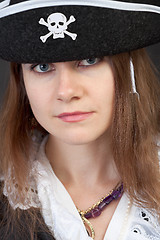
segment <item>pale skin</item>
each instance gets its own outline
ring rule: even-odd
[[[32,110],[37,120],[49,133],[49,137],[46,146],[46,154],[56,175],[64,185],[72,198],[75,204],[79,209],[84,210],[91,206],[110,191],[120,181],[120,177],[115,166],[112,154],[110,139],[110,130],[113,112],[115,88],[113,71],[111,65],[110,59],[106,57],[102,59],[95,58],[92,62],[86,60],[78,61],[56,63],[41,65],[22,64],[24,82]],[[103,212],[99,217],[90,220],[94,227],[96,235],[95,240],[103,240],[107,228],[116,208],[118,200],[111,203]],[[86,119],[76,122],[65,122],[56,116],[62,113],[67,112],[76,112],[74,111],[89,112],[93,112]]]

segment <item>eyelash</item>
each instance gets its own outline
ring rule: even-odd
[[[30,70],[33,71],[38,74],[46,74],[53,70],[54,69],[49,70],[45,72],[41,71],[43,72],[39,72],[35,70],[36,67],[42,64],[34,64],[30,66]],[[91,67],[95,65],[96,65],[101,62],[103,58],[92,58],[95,59],[99,60],[95,63],[90,65],[80,65],[78,64],[79,67],[84,68]],[[90,60],[92,59],[85,59],[78,62],[79,63],[80,63],[84,61]],[[50,66],[51,68],[52,63],[48,65]]]

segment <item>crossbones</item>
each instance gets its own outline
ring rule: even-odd
[[[66,37],[65,36],[64,33],[71,37],[73,41],[74,40],[75,40],[77,36],[77,34],[66,31],[68,27],[68,25],[77,20],[73,17],[75,16],[70,16],[70,18],[67,22],[67,19],[65,15],[61,13],[52,13],[47,19],[47,23],[42,17],[39,21],[39,24],[46,26],[50,32],[47,34],[43,36],[40,36],[41,41],[44,43],[45,43],[48,38],[53,34],[53,39],[62,38]]]

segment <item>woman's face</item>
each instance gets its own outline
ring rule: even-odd
[[[84,144],[93,141],[97,139],[108,130],[111,125],[115,91],[113,71],[111,67],[109,58],[105,57],[101,59],[96,58],[79,61],[65,62],[58,63],[33,65],[31,64],[22,64],[23,73],[25,86],[32,110],[37,120],[43,128],[56,138],[70,144]]]

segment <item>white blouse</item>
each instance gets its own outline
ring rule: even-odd
[[[50,164],[45,154],[45,144],[47,140],[46,136],[41,144],[35,159],[33,169],[34,181],[32,180],[32,191],[28,192],[28,195],[25,206],[17,202],[15,191],[13,193],[15,198],[13,201],[13,195],[8,193],[8,189],[4,186],[4,195],[8,197],[10,203],[14,209],[18,207],[22,209],[26,209],[32,206],[41,208],[42,215],[45,222],[57,240],[92,240],[92,238],[88,236],[88,234],[81,218],[71,197],[63,185],[54,173]],[[126,194],[124,192],[107,229],[103,240],[160,240],[160,226],[156,217],[147,210],[131,204]]]

